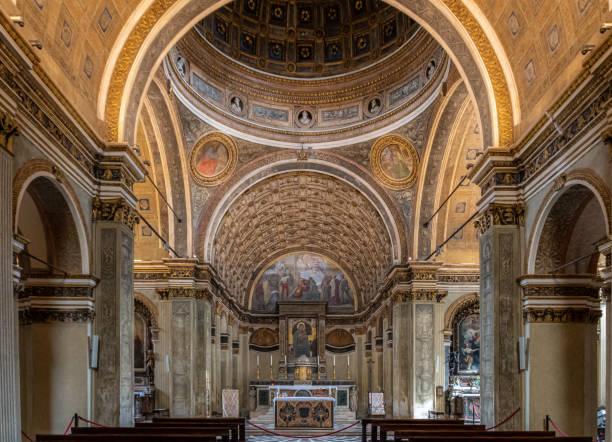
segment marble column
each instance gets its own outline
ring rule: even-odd
[[[414,319],[412,305],[405,302],[398,302],[393,307],[392,313],[393,317],[393,414],[393,418],[409,418],[413,416],[412,399],[413,382],[412,369],[413,341],[412,337]]]
[[[445,367],[445,337],[443,332],[444,326],[444,319],[445,307],[444,303],[441,302],[434,305],[434,342],[435,362],[434,389],[435,393],[434,398],[434,409],[439,412],[445,412],[445,397],[443,393],[445,385],[446,376]],[[437,387],[442,387],[442,395],[438,397],[438,391],[441,390]]]
[[[384,372],[384,358],[383,351],[384,347],[383,342],[383,336],[377,336],[373,339],[375,339],[373,355],[374,361],[374,375],[373,392],[383,392]]]
[[[172,288],[158,292],[162,298],[160,313],[166,316],[159,322],[169,327],[163,338],[169,346],[169,378],[170,382],[169,395],[170,414],[174,417],[202,417],[208,415],[208,353],[207,344],[210,340],[210,332],[211,308],[210,303],[204,291],[191,288]]]
[[[13,157],[11,151],[11,140],[17,129],[4,113],[1,113],[0,128],[0,186],[0,441],[15,442],[21,441],[21,433],[20,392],[18,340],[17,328],[18,324],[17,315],[17,306],[14,298],[13,275],[13,250],[12,199]]]
[[[569,436],[596,436],[597,382],[598,355],[597,346],[597,324],[600,316],[599,285],[593,278],[582,275],[530,275],[522,278],[523,294],[523,311],[529,343],[528,350],[528,369],[526,373],[526,396],[530,430],[544,430],[545,415],[550,415]]]
[[[481,421],[486,426],[493,426],[505,419],[521,406],[523,386],[518,363],[518,341],[521,334],[521,317],[520,290],[516,280],[521,275],[524,244],[524,208],[519,205],[491,204],[484,209],[475,224],[479,234],[480,260],[481,370]],[[523,414],[520,412],[499,429],[504,430],[519,430],[523,428]]]
[[[94,421],[107,426],[133,426],[133,386],[134,380],[133,343],[134,309],[133,284],[133,262],[134,240],[133,229],[138,220],[135,210],[123,199],[103,200],[96,198],[93,203],[94,239],[94,257],[95,274],[100,276],[100,282],[95,291],[96,304],[95,309],[94,334],[99,336],[100,342],[99,347],[98,368],[93,373],[93,413]]]

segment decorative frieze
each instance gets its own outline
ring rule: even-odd
[[[183,298],[206,299],[210,299],[210,294],[207,290],[188,287],[171,287],[173,288],[159,289],[158,288],[157,292],[160,297],[160,299],[165,301],[170,300],[174,298]]]
[[[104,221],[120,223],[125,225],[131,230],[133,230],[135,225],[139,223],[139,216],[136,210],[128,204],[125,200],[120,198],[109,200],[103,200],[97,197],[93,199],[92,208],[92,217],[93,221]]]
[[[475,227],[480,235],[484,234],[490,227],[496,225],[510,225],[523,226],[525,219],[525,207],[521,204],[490,204],[474,223]]]
[[[429,290],[425,289],[412,289],[414,290],[402,291],[393,294],[393,298],[396,303],[404,302],[417,301],[424,301],[441,302],[442,300],[447,294],[446,292],[443,292],[436,289]]]
[[[67,310],[63,309],[40,309],[27,309],[19,311],[19,319],[20,325],[28,325],[34,323],[46,323],[59,322],[63,323],[70,322],[75,322],[79,323],[84,322],[91,322],[94,320],[95,316],[93,309],[71,309]]]
[[[584,308],[579,309],[571,308],[558,309],[550,308],[529,308],[523,312],[523,315],[525,322],[532,323],[596,323],[601,316],[601,311]]]

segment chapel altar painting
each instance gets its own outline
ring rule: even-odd
[[[479,373],[480,367],[480,319],[479,314],[472,314],[463,318],[458,327],[458,357],[459,361],[458,372],[468,374],[475,373]]]
[[[272,313],[276,310],[277,301],[326,301],[331,310],[350,312],[355,311],[354,294],[351,283],[346,275],[337,265],[327,258],[313,253],[296,253],[279,258],[265,268],[253,285],[251,297],[251,310]]]
[[[313,358],[317,356],[317,335],[316,324],[314,319],[303,319],[290,319],[288,322],[288,328],[289,332],[288,337],[288,353],[296,361],[301,357]]]

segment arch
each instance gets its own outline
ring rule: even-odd
[[[409,247],[407,243],[406,227],[399,210],[393,201],[386,193],[369,175],[362,167],[331,153],[319,151],[313,151],[307,162],[296,161],[295,151],[270,154],[245,165],[236,173],[234,178],[223,185],[217,193],[218,197],[213,200],[207,201],[199,216],[195,248],[206,262],[213,262],[213,250],[212,246],[216,232],[225,214],[235,200],[247,189],[268,178],[285,173],[300,171],[322,173],[338,179],[350,185],[366,197],[379,213],[388,231],[393,250],[392,254],[394,263],[399,263],[408,256]],[[343,160],[342,164],[336,163]]]
[[[487,20],[474,3],[466,0],[388,0],[389,3],[412,17],[437,39],[447,51],[462,75],[478,108],[480,121],[486,145],[507,146],[513,142],[513,126],[518,123],[518,96],[515,83],[506,54]],[[106,121],[109,141],[132,141],[136,120],[144,92],[168,51],[196,22],[227,2],[210,0],[204,3],[193,0],[154,0],[146,10],[139,9],[127,22],[133,24],[128,36],[126,31],[115,43],[105,67],[98,98],[98,116]]]
[[[460,297],[450,304],[445,313],[444,318],[444,332],[452,332],[453,328],[453,324],[456,322],[456,318],[460,315],[463,310],[470,309],[479,308],[479,294],[475,292],[473,293],[467,294]]]
[[[529,274],[535,273],[537,255],[542,236],[544,225],[550,214],[554,206],[557,202],[569,188],[575,185],[580,185],[590,190],[597,200],[600,206],[605,222],[606,233],[609,237],[612,233],[612,199],[610,190],[603,179],[592,169],[580,168],[559,175],[555,180],[551,188],[544,198],[533,221],[533,227],[527,244],[528,248],[528,258],[527,269]]]
[[[353,336],[347,331],[340,328],[329,331],[325,337],[325,342],[326,350],[333,353],[344,353],[352,351],[355,349],[355,342]]]
[[[153,302],[146,296],[137,292],[134,293],[135,309],[135,313],[138,313],[149,321],[152,328],[157,329],[158,327],[158,313],[157,308]]]
[[[45,178],[58,190],[66,203],[69,209],[77,231],[81,262],[81,273],[85,275],[90,274],[91,252],[91,248],[89,242],[90,237],[84,215],[77,196],[74,190],[59,167],[47,160],[43,159],[34,159],[27,163],[18,170],[13,180],[12,207],[12,212],[14,233],[17,233],[17,229],[19,222],[18,217],[24,193],[37,178]]]

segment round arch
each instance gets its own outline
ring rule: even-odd
[[[195,250],[199,250],[200,254],[206,262],[213,262],[214,254],[212,245],[218,228],[224,216],[236,199],[249,188],[266,179],[282,174],[292,172],[313,172],[325,174],[338,179],[354,188],[364,196],[376,209],[380,215],[387,229],[392,245],[393,263],[397,264],[407,257],[409,248],[405,231],[405,225],[398,210],[393,202],[379,186],[372,180],[365,180],[366,174],[360,174],[358,166],[351,164],[339,165],[331,161],[337,158],[332,154],[319,151],[313,151],[308,161],[296,161],[295,152],[282,152],[268,155],[252,164],[248,164],[236,173],[237,178],[227,183],[221,192],[217,192],[222,196],[202,209],[198,223]],[[210,218],[204,218],[210,212]]]
[[[38,178],[46,178],[59,192],[68,206],[70,213],[75,225],[78,237],[81,260],[81,271],[83,275],[90,274],[91,260],[89,240],[90,236],[87,227],[86,221],[76,194],[74,190],[60,169],[48,160],[40,159],[36,159],[30,161],[18,170],[13,181],[12,209],[14,234],[17,230],[19,223],[19,214],[24,194],[30,185]]]
[[[564,195],[566,190],[575,185],[580,185],[585,187],[594,195],[598,202],[605,220],[606,233],[609,237],[612,233],[612,198],[609,190],[606,184],[600,176],[590,169],[577,169],[560,175],[544,198],[543,201],[533,222],[533,226],[528,242],[528,255],[527,270],[529,274],[535,273],[537,255],[545,223],[553,208],[560,198]]]
[[[509,146],[513,140],[513,128],[519,121],[519,111],[517,90],[506,54],[486,18],[470,0],[388,0],[389,3],[410,16],[432,34],[445,49],[453,60],[465,81],[477,107],[485,145],[492,146]],[[163,58],[178,40],[201,19],[229,1],[163,0],[150,0],[148,8],[143,7],[134,12],[128,21],[133,24],[131,28],[126,28],[117,39],[104,69],[98,100],[98,116],[106,121],[109,141],[133,141],[138,113],[145,91]]]

